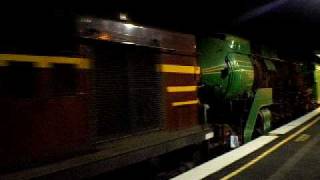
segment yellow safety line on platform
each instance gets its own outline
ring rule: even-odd
[[[315,120],[314,120],[296,132],[272,147],[263,153],[261,154],[257,157],[241,167],[229,174],[221,178],[221,180],[227,180],[237,175],[243,171],[250,167],[271,153],[279,148],[283,145],[287,143],[312,126],[320,120],[319,118]]]
[[[78,68],[83,69],[89,69],[90,67],[90,63],[89,59],[85,58],[75,58],[71,57],[55,56],[40,56],[30,55],[12,54],[0,54],[0,66],[6,66],[10,63],[7,63],[11,61],[20,62],[29,62],[34,63],[36,67],[41,68],[50,68],[54,63],[59,64],[73,64],[77,66]]]
[[[197,86],[168,86],[167,88],[167,92],[192,92],[197,90]]]
[[[198,104],[199,102],[199,100],[191,100],[189,101],[175,102],[172,103],[172,106],[180,106],[187,105]]]
[[[158,64],[157,67],[159,72],[173,73],[188,74],[200,74],[200,67],[198,66],[185,66],[179,65],[163,64]]]
[[[303,134],[301,135],[294,140],[294,142],[302,142],[308,140],[311,136],[307,134]]]

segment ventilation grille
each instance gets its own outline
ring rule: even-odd
[[[102,47],[96,48],[96,55],[95,66],[93,75],[94,83],[94,96],[93,113],[96,120],[97,132],[97,136],[102,137],[113,138],[152,129],[160,126],[163,115],[162,111],[160,74],[156,72],[155,65],[158,61],[157,55],[148,49],[135,47],[125,46],[109,45]]]

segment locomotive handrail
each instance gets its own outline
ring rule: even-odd
[[[239,54],[246,55],[253,57],[258,57],[266,59],[273,61],[276,61],[286,63],[294,64],[298,65],[302,65],[302,63],[291,62],[278,58],[271,58],[266,56],[258,55],[260,54],[256,54],[250,53],[252,54],[237,52],[230,52],[226,55],[232,54],[231,53],[235,54]]]

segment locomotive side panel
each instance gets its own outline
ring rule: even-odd
[[[165,88],[165,97],[167,117],[165,124],[166,124],[166,128],[173,130],[189,128],[195,125],[199,124],[198,117],[198,111],[199,107],[197,95],[197,85],[198,85],[200,69],[197,65],[197,61],[196,57],[192,56],[187,56],[171,54],[162,54],[161,57],[162,63],[158,69],[162,72],[163,84]]]
[[[61,157],[69,153],[78,149],[82,149],[88,141],[88,118],[87,113],[88,109],[87,98],[87,68],[80,67],[81,61],[87,61],[86,59],[76,58],[39,56],[8,54],[1,54],[0,59],[3,65],[1,68],[1,100],[1,110],[3,126],[1,126],[1,142],[3,143],[1,147],[1,166],[8,166],[17,163],[36,161]]]
[[[96,137],[104,139],[112,139],[131,134],[154,129],[159,128],[163,118],[163,112],[161,82],[160,73],[155,70],[159,60],[159,53],[152,49],[127,45],[115,44],[106,42],[95,45],[90,45],[94,52],[94,61],[92,81],[93,87],[93,97],[91,107],[91,112],[96,125]]]
[[[154,130],[174,130],[190,128],[198,124],[198,111],[197,84],[200,72],[197,62],[195,44],[195,38],[193,35],[171,32],[157,29],[134,25],[126,22],[119,22],[87,17],[79,18],[79,31],[80,35],[88,47],[93,49],[93,58],[95,62],[93,69],[94,75],[93,79],[94,87],[94,102],[92,107],[97,129],[97,135],[104,139],[112,138],[114,139]]]

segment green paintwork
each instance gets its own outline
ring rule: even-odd
[[[244,142],[246,143],[250,141],[251,140],[254,129],[258,115],[259,112],[261,108],[272,104],[273,103],[272,98],[272,88],[259,88],[261,89],[257,89],[249,114],[245,127],[244,134]]]
[[[314,96],[316,100],[317,103],[320,104],[320,66],[319,64],[315,64],[314,77],[314,89],[313,87]]]
[[[226,34],[224,38],[209,38],[203,39],[199,41],[198,47],[200,54],[199,58],[200,62],[201,72],[202,78],[202,82],[209,86],[214,87],[216,95],[225,97],[226,98],[233,98],[237,97],[246,93],[251,96],[252,92],[252,88],[254,79],[253,65],[251,61],[250,54],[250,44],[247,40],[237,37]]]
[[[271,121],[272,115],[270,110],[268,109],[261,109],[259,112],[259,117],[260,115],[263,121],[263,132],[266,133],[269,131],[270,131],[271,127]]]

